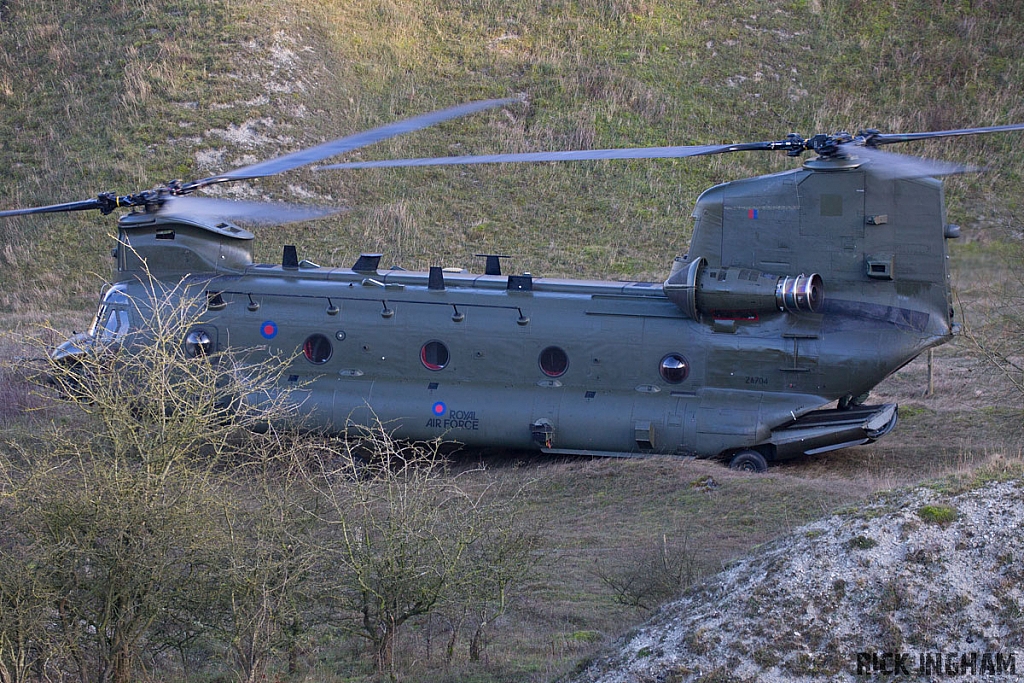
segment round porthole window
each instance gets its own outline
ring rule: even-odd
[[[302,348],[303,354],[308,361],[317,365],[325,363],[331,358],[333,351],[331,343],[327,337],[321,334],[312,334],[304,342]]]
[[[197,357],[209,355],[212,351],[213,343],[209,335],[205,330],[199,329],[190,332],[187,336],[185,342],[186,354],[191,357]]]
[[[684,357],[677,353],[670,353],[661,360],[659,368],[660,374],[663,380],[671,384],[678,384],[684,381],[688,377],[689,369],[688,363]]]
[[[448,363],[450,358],[448,349],[442,342],[434,340],[428,342],[422,346],[420,355],[422,364],[429,370],[436,371],[443,369]]]
[[[562,348],[555,346],[551,346],[544,349],[539,356],[539,365],[544,374],[550,377],[558,377],[564,374],[568,367],[569,361],[566,353]]]

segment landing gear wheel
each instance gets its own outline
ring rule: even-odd
[[[768,468],[766,460],[762,454],[753,450],[748,449],[737,452],[733,457],[729,465],[730,469],[754,473],[762,473],[766,472]]]
[[[865,392],[857,396],[848,395],[839,399],[837,406],[839,410],[848,410],[863,405],[869,397],[869,392]]]

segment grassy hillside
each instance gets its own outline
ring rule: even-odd
[[[871,126],[893,132],[1024,121],[1024,105],[1016,95],[1024,70],[1019,33],[1024,11],[1018,3],[910,3],[802,1],[689,3],[648,0],[582,0],[578,2],[249,0],[104,0],[86,5],[8,0],[0,8],[0,192],[3,208],[86,198],[102,191],[134,192],[174,178],[195,179],[406,116],[472,99],[523,94],[528,103],[468,118],[361,151],[359,158],[778,139],[793,130],[805,135]],[[472,265],[473,252],[513,253],[512,268],[546,274],[660,280],[674,255],[686,249],[690,210],[699,191],[715,182],[794,165],[782,155],[738,155],[702,160],[311,173],[298,172],[266,182],[223,189],[224,193],[337,203],[352,209],[338,219],[259,233],[261,258],[277,259],[281,242],[298,242],[302,255],[320,263],[348,263],[361,251],[383,251],[386,263]],[[0,306],[10,311],[59,298],[60,306],[83,305],[109,271],[111,217],[67,215],[4,221]],[[1013,211],[1023,163],[1016,135],[909,146],[901,150],[987,164],[990,174],[950,181],[952,220],[969,224],[980,215]]]

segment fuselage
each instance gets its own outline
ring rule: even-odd
[[[810,163],[804,169],[716,186],[702,195],[693,212],[696,219],[689,255],[677,258],[666,283],[579,281],[515,275],[380,270],[377,258],[363,258],[352,268],[325,268],[302,262],[287,248],[281,264],[253,264],[250,234],[236,227],[132,214],[121,219],[120,289],[129,297],[147,297],[149,274],[168,282],[184,277],[205,291],[209,304],[201,326],[214,351],[241,347],[294,356],[286,377],[294,386],[308,425],[338,431],[379,420],[401,437],[566,452],[621,454],[657,453],[716,456],[754,447],[769,459],[860,443],[886,431],[895,420],[895,406],[854,428],[837,415],[814,412],[837,402],[848,405],[926,349],[949,339],[952,332],[941,183],[931,179],[897,180],[879,178],[851,163],[816,168]]]

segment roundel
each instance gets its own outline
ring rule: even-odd
[[[446,406],[444,402],[439,401],[434,403],[432,407],[432,412],[434,415],[439,417],[444,415],[446,411]]]
[[[266,339],[271,339],[275,337],[278,331],[278,326],[272,321],[269,320],[262,323],[260,330],[262,336]]]

